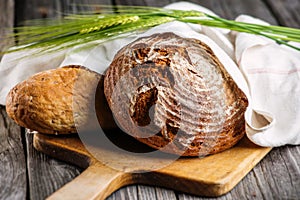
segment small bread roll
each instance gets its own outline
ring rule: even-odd
[[[81,66],[66,66],[66,67],[45,71],[36,74],[24,81],[16,85],[8,94],[6,102],[6,110],[8,114],[15,122],[21,126],[41,133],[52,134],[68,134],[77,132],[76,126],[83,124],[87,121],[89,116],[88,110],[92,106],[96,107],[98,119],[103,129],[111,128],[115,126],[108,106],[104,106],[106,102],[103,91],[103,77],[99,74]],[[95,102],[103,104],[101,105],[95,105]],[[99,100],[95,101],[95,94]]]
[[[245,132],[245,126],[244,113],[248,105],[247,97],[238,87],[210,48],[198,39],[183,38],[172,33],[162,33],[138,39],[121,49],[115,56],[105,75],[104,84],[104,92],[110,107],[118,123],[123,130],[138,140],[154,148],[170,153],[185,156],[202,156],[220,152],[233,146],[242,138]]]

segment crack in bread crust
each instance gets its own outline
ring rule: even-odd
[[[127,45],[118,52],[106,73],[104,81],[104,91],[109,105],[122,129],[143,143],[166,152],[186,156],[198,156],[216,153],[232,147],[244,136],[245,128],[244,113],[248,105],[247,97],[238,87],[210,48],[199,40],[180,37],[172,33],[162,33],[139,39]]]

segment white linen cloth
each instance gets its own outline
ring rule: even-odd
[[[50,55],[32,56],[17,59],[23,56],[32,54],[32,51],[25,51],[5,54],[0,64],[0,104],[5,105],[5,98],[10,89],[19,82],[38,72],[71,64],[75,64],[82,65],[100,73],[103,73],[109,65],[117,51],[124,46],[139,37],[146,36],[156,33],[167,32],[173,32],[178,35],[183,37],[194,38],[201,40],[211,47],[214,52],[235,81],[248,97],[250,104],[245,115],[247,124],[247,135],[250,140],[259,145],[264,146],[279,146],[287,144],[300,144],[300,125],[296,122],[300,120],[300,52],[286,47],[280,46],[269,40],[258,36],[242,33],[233,32],[226,30],[213,28],[197,25],[178,22],[171,22],[153,28],[142,34],[115,40],[90,48],[85,48],[79,52],[76,48],[54,53]],[[169,4],[166,8],[186,10],[197,10],[213,14],[212,12],[198,5],[185,2]],[[247,22],[266,23],[260,20],[256,19],[249,16],[240,16],[235,20]]]

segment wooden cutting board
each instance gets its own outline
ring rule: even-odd
[[[60,136],[44,135],[38,133],[34,135],[34,147],[38,150],[55,158],[86,168],[84,172],[49,197],[49,199],[104,199],[123,186],[136,183],[145,184],[164,187],[196,195],[207,196],[219,196],[228,192],[267,154],[272,149],[260,147],[252,143],[245,137],[234,147],[221,153],[201,158],[180,158],[168,165],[160,169],[145,173],[143,167],[137,171],[135,164],[130,165],[130,159],[126,171],[128,172],[117,170],[103,164],[88,152],[83,144],[77,135],[69,136]],[[134,141],[126,141],[131,139],[114,134],[122,143],[135,148],[144,148],[143,145]],[[112,162],[120,161],[127,158],[117,154],[111,156]],[[97,147],[97,151],[102,152],[108,150]],[[153,158],[143,158],[148,160]],[[153,163],[158,161],[154,159]]]

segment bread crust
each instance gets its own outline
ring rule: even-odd
[[[238,87],[210,48],[200,40],[183,38],[171,33],[162,33],[139,39],[127,45],[118,52],[105,74],[104,83],[104,93],[118,123],[123,130],[140,141],[154,148],[170,153],[185,156],[202,156],[223,151],[231,147],[239,141],[245,133],[245,126],[244,113],[248,105],[248,101],[245,95]]]
[[[87,110],[91,102],[94,102],[95,95],[97,92],[97,97],[103,104],[105,99],[103,91],[103,76],[82,66],[76,65],[70,65],[64,67],[41,72],[36,74],[24,81],[16,85],[8,94],[6,102],[6,110],[8,114],[15,122],[21,126],[41,133],[52,134],[68,134],[77,132],[76,127],[79,123],[84,123],[88,118]],[[97,106],[99,116],[107,115],[111,115],[109,109],[105,109],[105,106]],[[111,126],[110,122],[106,124],[107,128]],[[99,121],[103,120],[103,116]]]

